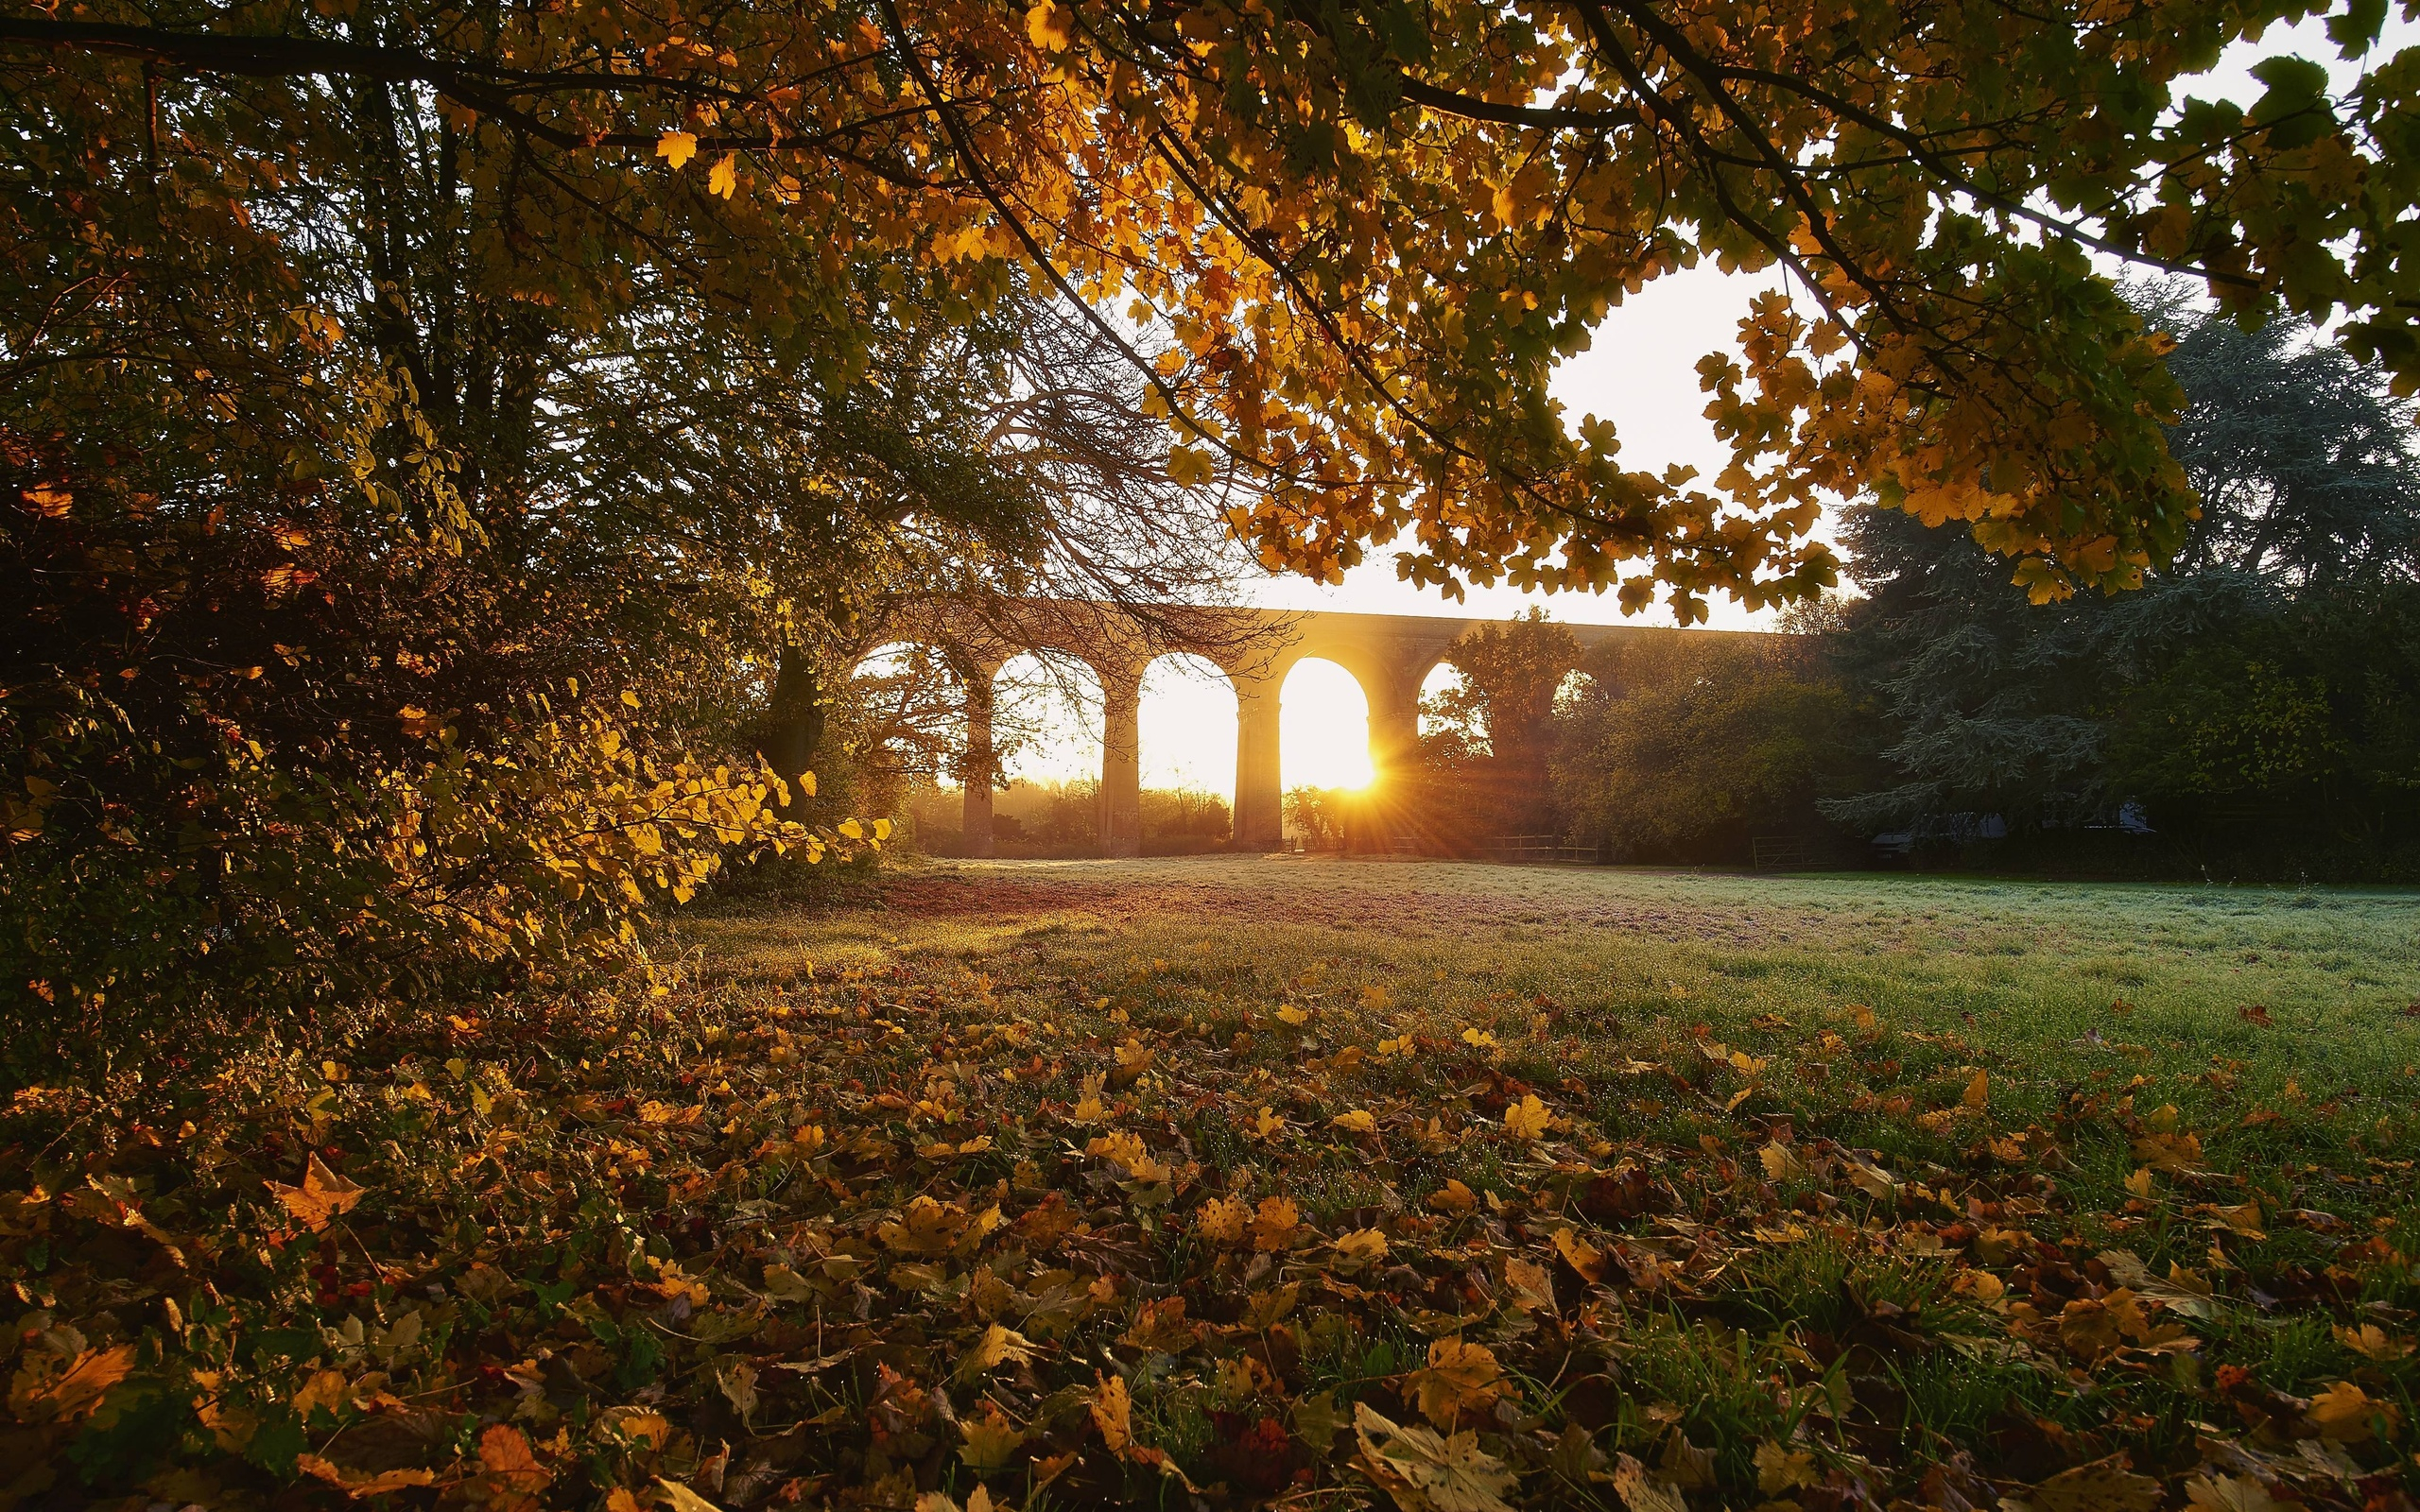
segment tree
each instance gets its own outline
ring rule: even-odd
[[[1559,713],[1552,775],[1573,834],[1602,842],[1617,860],[1742,864],[1759,834],[1804,834],[1814,823],[1816,799],[1838,789],[1853,768],[1844,732],[1850,719],[1850,703],[1812,639],[1790,637],[1766,641],[1732,639],[1599,645],[1582,662],[1582,677]]]
[[[1420,785],[1410,803],[1430,834],[1457,850],[1475,850],[1497,834],[1545,833],[1560,828],[1546,773],[1558,690],[1582,657],[1570,631],[1534,608],[1505,625],[1483,625],[1457,638],[1446,658],[1461,674],[1460,681],[1422,702]]]
[[[2204,504],[2182,553],[2139,593],[2037,607],[2005,582],[1972,541],[1876,509],[1852,512],[1843,531],[1871,598],[1850,605],[1836,645],[1845,676],[1872,705],[1882,733],[1878,755],[1906,781],[1826,806],[1837,816],[1870,830],[1996,811],[2016,831],[2109,817],[2138,800],[2163,829],[2191,833],[2231,815],[2256,820],[2271,836],[2372,842],[2398,833],[2411,803],[2402,764],[2419,702],[2409,602],[2420,578],[2420,461],[2410,439],[2411,411],[2369,370],[2287,321],[2252,334],[2195,309],[2175,291],[2146,287],[2135,295],[2179,340],[2170,360],[2191,400],[2171,436],[2173,453]]]
[[[1961,520],[2040,597],[2137,581],[2187,537],[2191,498],[2158,427],[2178,403],[2155,339],[2088,261],[2095,251],[2197,275],[2231,313],[2342,314],[2347,347],[2420,377],[2401,222],[2414,191],[2409,55],[2372,63],[2341,99],[2316,61],[2271,57],[2252,104],[2176,98],[2173,87],[2296,4],[1834,10],[1586,0],[1550,9],[1069,4],[735,7],[676,21],[583,0],[548,8],[357,6],[263,11],[109,0],[66,16],[16,4],[0,20],[18,121],[16,190],[60,211],[55,231],[94,250],[164,243],[136,225],[155,183],[235,286],[269,293],[299,249],[256,205],[342,194],[371,154],[387,177],[410,153],[443,194],[440,221],[469,202],[492,208],[452,266],[490,286],[483,317],[505,328],[541,309],[578,330],[659,279],[680,281],[717,320],[825,336],[841,369],[873,370],[844,312],[929,280],[945,311],[977,308],[1027,274],[1149,366],[1153,405],[1178,430],[1177,478],[1231,485],[1236,524],[1267,562],[1330,579],[1372,543],[1409,533],[1412,577],[1611,589],[1635,609],[1662,583],[1685,619],[1716,590],[1763,604],[1817,591],[1834,567],[1808,533],[1822,497],[1866,491],[1929,521]],[[1703,366],[1734,459],[1712,493],[1619,465],[1614,426],[1592,420],[1572,436],[1546,389],[1550,369],[1626,292],[1703,260],[1789,271],[1805,304],[1762,298],[1747,317],[1747,358]],[[2329,22],[2346,58],[2368,58],[2385,13],[2365,6]],[[399,123],[362,136],[360,110]]]

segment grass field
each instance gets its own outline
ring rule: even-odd
[[[1,1134],[0,1261],[24,1298],[0,1505],[288,1505],[377,1497],[415,1505],[753,1507],[1396,1506],[1413,1512],[1561,1505],[1661,1512],[2414,1510],[2415,1304],[2420,1304],[2420,899],[2411,894],[2055,885],[1913,877],[1750,877],[1209,857],[1167,862],[959,864],[901,870],[873,908],[707,910],[684,920],[663,988],[489,1005],[99,1103],[66,1091],[21,1096]]]

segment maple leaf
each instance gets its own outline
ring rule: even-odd
[[[2339,1443],[2360,1443],[2371,1439],[2381,1422],[2391,1431],[2400,1416],[2394,1404],[2371,1399],[2360,1386],[2341,1380],[2313,1397],[2307,1416],[2327,1441]]]
[[[1281,1195],[1274,1195],[1261,1199],[1252,1224],[1254,1248],[1263,1252],[1275,1252],[1288,1246],[1300,1224],[1300,1211],[1291,1199]]]
[[[1556,1309],[1551,1275],[1546,1267],[1520,1256],[1507,1258],[1504,1263],[1505,1278],[1513,1294],[1513,1306],[1524,1312],[1539,1311],[1553,1313]]]
[[[10,1408],[21,1420],[31,1422],[83,1417],[97,1407],[104,1395],[131,1372],[136,1359],[136,1345],[123,1344],[103,1350],[82,1349],[63,1361],[63,1367],[30,1356],[14,1378],[10,1394]]]
[[[1518,1483],[1505,1463],[1480,1451],[1476,1435],[1465,1431],[1446,1437],[1416,1425],[1398,1425],[1373,1410],[1365,1400],[1355,1403],[1354,1428],[1359,1451],[1358,1468],[1388,1493],[1404,1512],[1510,1512],[1502,1497]]]
[[[956,1372],[959,1380],[968,1380],[1005,1364],[1020,1364],[1031,1360],[1034,1351],[1031,1341],[1020,1332],[995,1322],[989,1325],[979,1340],[959,1361]]]
[[[1985,1071],[1978,1069],[1966,1085],[1961,1098],[1962,1105],[1968,1112],[1981,1113],[1988,1106],[1990,1091],[1989,1078]]]
[[[960,1420],[962,1442],[959,1455],[970,1470],[978,1476],[994,1474],[1007,1468],[1017,1450],[1027,1442],[1028,1434],[1003,1415],[995,1405],[986,1402],[982,1418]]]
[[[1612,1474],[1613,1486],[1630,1512],[1687,1512],[1686,1503],[1678,1487],[1653,1478],[1639,1460],[1626,1452],[1616,1457]]]
[[[1374,1115],[1366,1109],[1353,1109],[1333,1117],[1330,1121],[1330,1125],[1352,1133],[1368,1134],[1374,1133],[1377,1125]]]
[[[725,199],[733,198],[737,183],[737,153],[726,153],[712,168],[709,175],[708,193]],[[847,833],[846,825],[856,821],[844,821],[843,833]]]
[[[2357,1327],[2336,1326],[2333,1331],[2334,1338],[2347,1349],[2382,1363],[2403,1358],[2413,1352],[2410,1342],[2394,1339],[2377,1324],[2364,1322]]]
[[[301,1186],[288,1186],[274,1182],[267,1183],[271,1193],[286,1210],[314,1232],[324,1229],[333,1218],[350,1211],[359,1203],[367,1189],[330,1172],[316,1152],[309,1156]]]
[[[1757,1470],[1759,1488],[1769,1495],[1777,1495],[1791,1489],[1819,1485],[1822,1478],[1814,1454],[1805,1450],[1788,1449],[1773,1440],[1763,1440],[1757,1447],[1754,1458]]]
[[[658,1476],[655,1484],[669,1512],[722,1512],[718,1506],[685,1484]]]
[[[1458,1335],[1435,1340],[1429,1348],[1426,1366],[1410,1373],[1407,1382],[1423,1415],[1442,1428],[1450,1430],[1464,1412],[1482,1410],[1504,1392],[1501,1367],[1493,1353],[1482,1345],[1467,1343]]]
[[[1231,1196],[1212,1197],[1195,1214],[1195,1230],[1205,1239],[1218,1244],[1239,1244],[1249,1231],[1253,1219],[1253,1211],[1247,1204]]]
[[[1556,1250],[1575,1271],[1590,1281],[1602,1280],[1608,1263],[1606,1256],[1579,1236],[1576,1231],[1566,1227],[1557,1230],[1552,1239]]]
[[[1065,51],[1073,41],[1073,12],[1050,0],[1039,0],[1026,12],[1026,31],[1034,47],[1050,52]]]
[[[1339,1236],[1331,1244],[1336,1258],[1332,1268],[1345,1274],[1351,1274],[1384,1260],[1389,1252],[1389,1243],[1386,1235],[1379,1229],[1373,1228],[1349,1232]]]
[[[696,154],[698,143],[696,134],[686,131],[672,130],[662,133],[656,146],[656,157],[665,161],[675,170],[682,168]]]
[[[2158,1480],[2131,1472],[2127,1456],[2122,1452],[2063,1471],[2007,1500],[2016,1504],[2007,1512],[2152,1512],[2165,1501]]]
[[[1477,1195],[1458,1178],[1449,1178],[1443,1186],[1430,1194],[1426,1200],[1428,1206],[1440,1211],[1458,1214],[1470,1212],[1477,1207]]]
[[[2220,1474],[2216,1476],[2196,1475],[2187,1480],[2186,1487],[2189,1504],[2204,1512],[2276,1512],[2281,1505],[2256,1477]]]
[[[1547,1132],[1550,1123],[1550,1115],[1546,1107],[1534,1093],[1528,1093],[1515,1105],[1508,1105],[1504,1117],[1505,1125],[1515,1138],[1530,1141],[1538,1140]]]
[[[1108,1449],[1115,1453],[1123,1453],[1132,1443],[1131,1400],[1127,1383],[1122,1376],[1097,1374],[1097,1384],[1089,1404],[1089,1415]]]
[[[1774,1142],[1763,1146],[1758,1152],[1760,1161],[1770,1179],[1779,1181],[1798,1179],[1806,1176],[1806,1168],[1795,1152],[1789,1146]]]

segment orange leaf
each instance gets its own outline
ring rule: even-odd
[[[302,1183],[299,1188],[273,1182],[267,1183],[274,1195],[299,1220],[315,1232],[325,1228],[330,1219],[354,1210],[368,1190],[331,1172],[315,1152],[309,1157]]]

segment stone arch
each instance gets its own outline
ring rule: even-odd
[[[1376,776],[1374,755],[1369,744],[1374,705],[1362,679],[1349,667],[1330,658],[1314,655],[1295,658],[1280,689],[1281,721],[1288,747],[1280,750],[1282,785],[1289,787],[1305,785],[1363,787]],[[1304,745],[1309,738],[1339,736],[1356,723],[1361,726],[1367,776],[1356,781],[1350,776],[1331,772],[1316,774],[1305,770]],[[1340,708],[1336,696],[1343,688],[1352,688],[1361,696],[1362,711],[1357,715]]]
[[[1466,674],[1448,658],[1441,658],[1424,672],[1416,696],[1416,732],[1424,737],[1431,732],[1426,713],[1418,712],[1418,705],[1424,705],[1431,697],[1462,685],[1466,679]]]
[[[1195,788],[1225,799],[1232,825],[1239,740],[1231,740],[1225,727],[1240,704],[1233,677],[1215,661],[1191,650],[1160,650],[1143,664],[1138,679],[1137,753],[1138,770],[1175,789]],[[1191,738],[1179,744],[1163,727],[1171,720],[1193,731]]]

